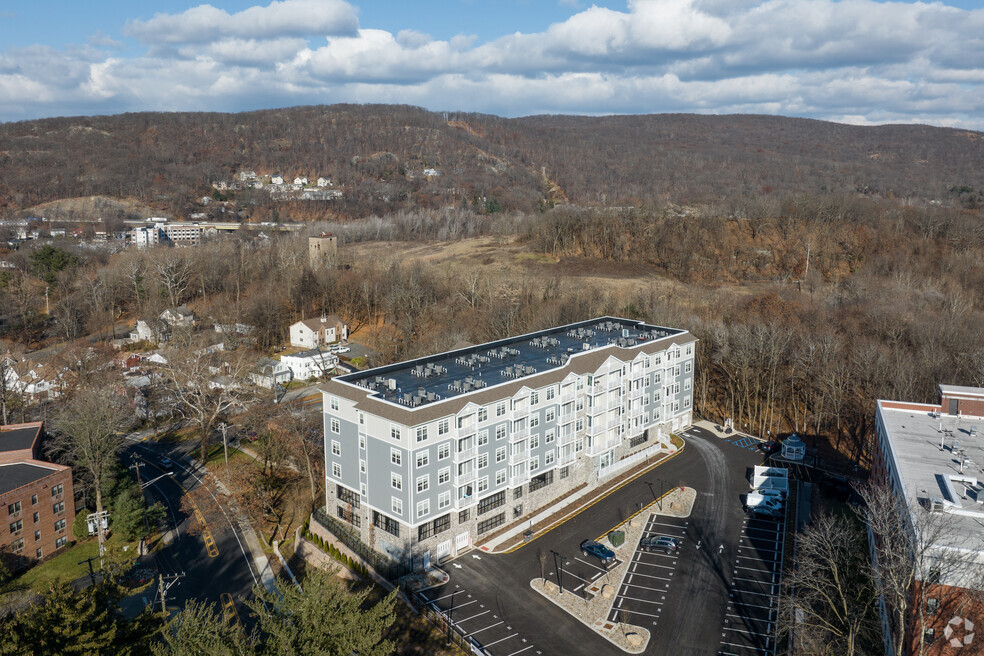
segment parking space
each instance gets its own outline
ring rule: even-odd
[[[664,536],[674,538],[679,545],[679,551],[671,554],[658,551],[647,551],[637,546],[613,604],[608,620],[612,622],[621,622],[649,628],[657,626],[666,603],[681,555],[688,550],[687,535],[690,520],[651,514],[641,539]]]
[[[727,608],[721,632],[721,643],[718,653],[723,656],[767,655],[774,656],[776,652],[775,630],[779,609],[779,599],[784,541],[784,522],[780,519],[776,520],[749,515],[742,523],[737,554],[733,568]]]
[[[441,613],[458,632],[470,641],[477,652],[495,656],[540,655],[544,652],[540,650],[500,615],[488,601],[472,594],[466,588],[454,583],[417,594],[436,611]]]
[[[618,566],[621,561],[616,561],[606,566],[596,559],[579,552],[577,556],[568,556],[557,553],[548,554],[545,577],[550,580],[561,585],[566,592],[572,592],[583,598],[589,593],[589,589],[597,585],[602,578],[610,571]]]

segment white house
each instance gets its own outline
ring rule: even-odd
[[[183,305],[175,308],[170,308],[166,310],[160,315],[160,319],[171,327],[180,327],[185,328],[192,327],[197,321],[197,317],[193,311]]]
[[[318,318],[303,319],[290,326],[290,345],[298,347],[311,349],[334,342],[348,339],[347,325],[336,314],[324,315]]]
[[[295,186],[296,185],[307,185],[309,181],[307,177],[300,176],[295,178],[293,182]]]
[[[321,377],[333,371],[338,362],[338,356],[317,349],[313,349],[289,355],[281,355],[281,363],[287,366],[295,379],[304,380]]]
[[[249,375],[250,380],[255,384],[261,387],[272,389],[278,385],[283,385],[289,382],[293,376],[291,369],[283,362],[268,358],[262,357],[257,360],[255,368]]]
[[[279,174],[274,174],[271,178],[271,184],[278,185],[280,185],[284,183],[284,178]]]
[[[331,179],[323,177],[319,177],[317,180],[317,187],[326,187],[331,186]]]
[[[169,332],[167,324],[154,320],[137,319],[135,330],[128,335],[131,342],[147,341],[150,342],[164,342],[168,340],[169,336]]]

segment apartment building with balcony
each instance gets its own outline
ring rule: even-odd
[[[504,526],[533,516],[537,511],[575,491],[600,484],[659,451],[670,449],[669,434],[691,424],[695,339],[688,331],[610,317],[603,317],[334,378],[322,386],[325,429],[326,479],[326,512],[353,527],[366,545],[401,562],[419,565],[463,552]]]

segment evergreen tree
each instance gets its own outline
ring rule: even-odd
[[[279,595],[257,588],[255,599],[250,602],[250,608],[258,617],[262,635],[256,653],[264,655],[293,654],[299,656],[387,656],[393,652],[394,644],[384,637],[394,620],[395,592],[374,604],[369,598],[371,588],[353,593],[345,588],[338,578],[320,569],[311,568],[305,577],[303,593],[293,585],[277,580]]]
[[[228,625],[216,610],[213,604],[193,601],[188,602],[183,610],[175,616],[164,633],[163,643],[152,646],[154,656],[236,656],[253,653],[253,639],[247,636],[238,624],[232,626]]]

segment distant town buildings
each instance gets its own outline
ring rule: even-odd
[[[206,234],[212,234],[216,232],[214,228],[197,223],[173,222],[166,223],[154,223],[153,225],[136,227],[130,230],[130,245],[139,248],[144,248],[164,244],[193,246],[200,244],[202,237]]]
[[[75,512],[72,472],[70,467],[49,462],[41,458],[44,435],[43,421],[21,424],[0,426],[0,508],[5,508],[5,524],[0,532],[0,547],[14,569],[51,555],[68,543]]]
[[[339,356],[316,348],[292,354],[281,355],[281,363],[288,368],[295,379],[304,380],[323,377],[333,372],[339,362]]]

